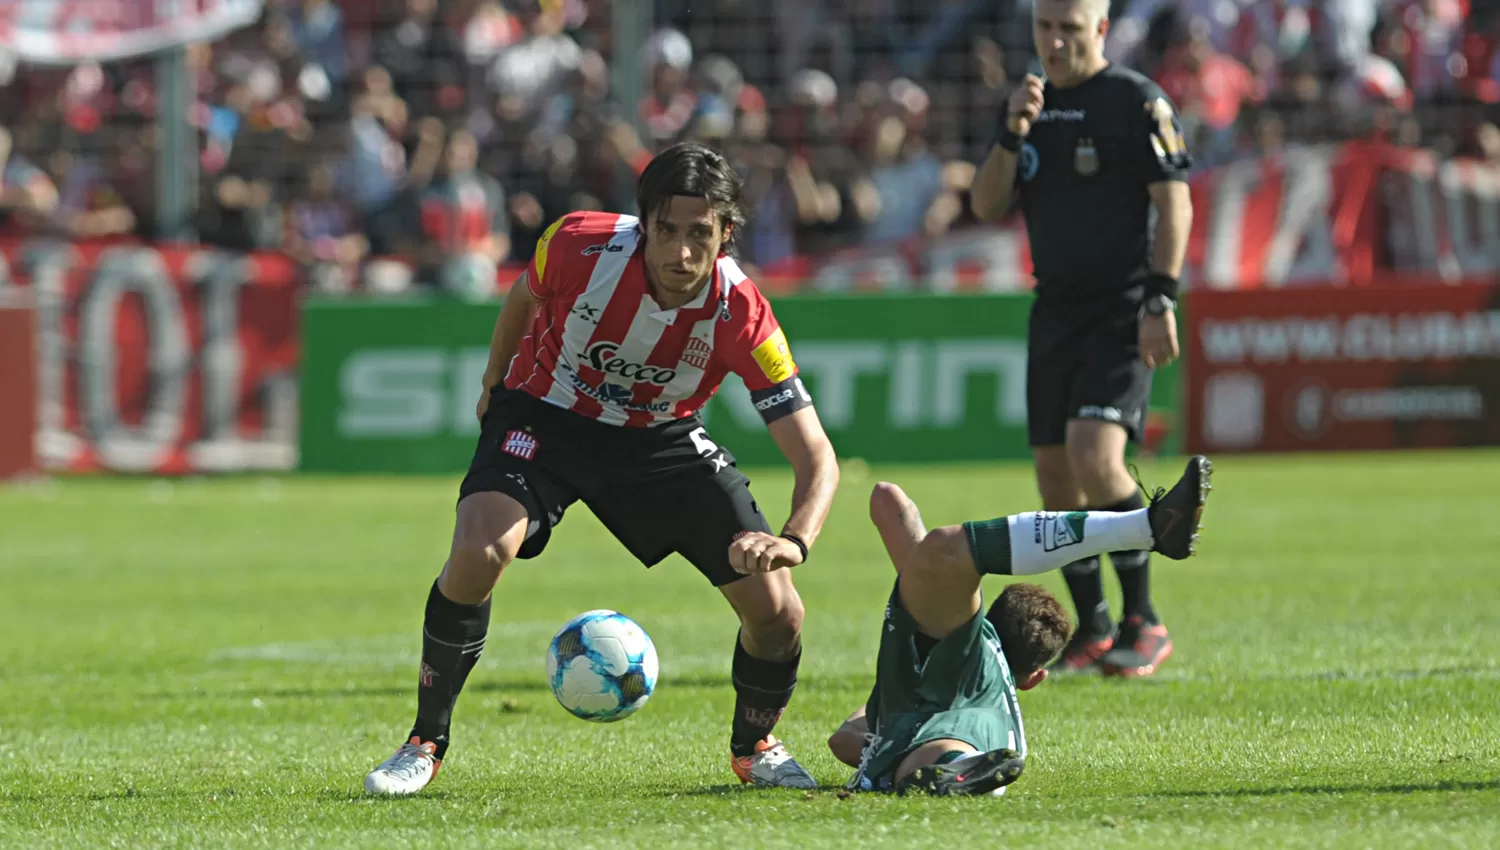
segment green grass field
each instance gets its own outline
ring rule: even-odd
[[[858,847],[1495,847],[1500,841],[1500,525],[1493,510],[1500,453],[1219,459],[1199,558],[1180,564],[1157,559],[1152,583],[1178,651],[1154,680],[1055,679],[1021,697],[1032,755],[1025,775],[1002,800],[938,800],[838,794],[850,772],[826,753],[825,737],[867,693],[890,570],[864,512],[876,473],[908,488],[931,526],[1030,508],[1035,492],[1025,466],[850,470],[814,560],[795,573],[808,610],[801,684],[779,732],[826,788],[816,792],[742,790],[728,769],[729,659],[736,626],[725,602],[682,560],[643,571],[583,509],[571,511],[543,560],[518,563],[499,585],[488,649],[458,708],[453,749],[437,782],[419,799],[364,799],[361,777],[399,743],[412,718],[423,599],[446,551],[457,479],[70,481],[0,491],[0,845],[11,846]],[[638,715],[613,726],[576,721],[555,704],[543,681],[543,653],[553,630],[574,612],[610,606],[637,618],[656,640],[664,673],[654,698]],[[784,516],[790,477],[764,470],[754,484],[776,523]],[[1177,462],[1141,466],[1147,483],[1170,484]]]

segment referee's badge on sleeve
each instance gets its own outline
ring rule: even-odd
[[[1075,169],[1080,175],[1091,176],[1098,172],[1100,163],[1092,138],[1081,138],[1075,149]]]
[[[1158,158],[1167,163],[1173,163],[1180,159],[1186,151],[1186,144],[1181,131],[1180,123],[1171,105],[1165,98],[1158,97],[1145,105],[1156,125],[1151,137],[1151,143]]]

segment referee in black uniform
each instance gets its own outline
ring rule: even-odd
[[[1149,78],[1109,63],[1103,56],[1110,0],[1034,0],[1034,46],[1046,76],[1028,75],[1012,96],[995,144],[973,181],[972,202],[976,216],[989,221],[1001,217],[1018,197],[1029,237],[1037,286],[1029,325],[1028,428],[1040,493],[1046,510],[1137,510],[1145,503],[1125,464],[1126,443],[1143,437],[1153,367],[1170,364],[1179,354],[1174,306],[1193,215],[1185,175],[1191,163],[1172,103]],[[1109,675],[1150,676],[1172,652],[1172,643],[1150,600],[1147,551],[1110,553],[1124,593],[1123,620],[1116,626],[1105,602],[1099,559],[1090,557],[1063,568],[1079,617],[1076,635],[1053,669],[1059,672],[1098,668]]]

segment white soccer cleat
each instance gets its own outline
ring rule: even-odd
[[[788,752],[783,743],[773,736],[768,736],[764,740],[757,742],[754,755],[732,758],[732,767],[742,783],[763,787],[814,789],[818,787],[818,783]]]
[[[421,742],[416,736],[399,748],[393,755],[367,775],[364,782],[365,790],[372,794],[392,796],[405,796],[415,794],[427,786],[437,773],[442,763],[435,757],[436,745],[431,742]]]

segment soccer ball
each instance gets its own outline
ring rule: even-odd
[[[658,660],[653,641],[635,621],[615,611],[602,609],[583,612],[565,623],[551,641],[546,658],[547,675],[554,695],[560,704],[576,717],[595,722],[613,722],[629,716],[641,708],[653,693],[658,675]]]

